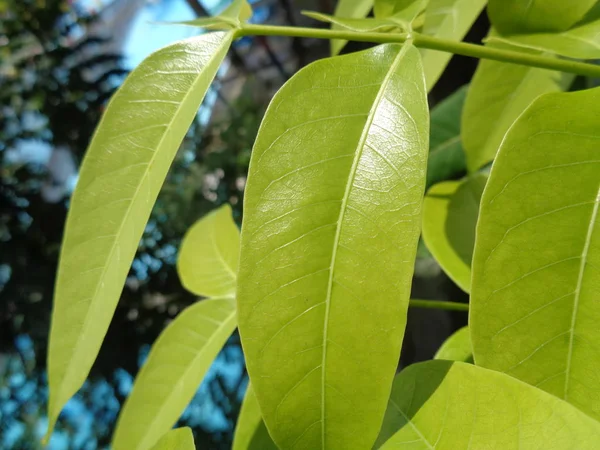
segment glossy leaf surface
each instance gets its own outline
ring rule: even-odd
[[[449,337],[446,340],[435,354],[434,359],[449,360],[454,361],[469,362],[473,362],[473,355],[469,327],[465,326],[456,331]]]
[[[435,185],[427,192],[423,207],[423,228],[422,233],[425,244],[447,275],[462,289],[466,292],[470,292],[471,274],[471,264],[475,239],[475,231],[479,210],[479,204],[487,178],[484,174],[476,174],[464,180],[443,182]]]
[[[188,231],[182,241],[177,263],[178,274],[185,288],[198,295],[211,297],[216,296],[234,296],[236,287],[236,277],[238,266],[240,241],[238,228],[232,218],[230,205],[225,205],[196,222]]]
[[[185,427],[183,428],[174,429],[166,433],[152,448],[152,450],[195,450],[195,446],[192,432],[190,428]]]
[[[462,122],[462,140],[467,159],[467,165],[470,171],[475,171],[493,160],[507,130],[522,112],[539,96],[545,93],[562,91],[572,82],[572,76],[553,71],[487,60],[481,60],[469,88],[463,111]]]
[[[136,250],[156,198],[172,161],[232,40],[232,33],[212,33],[177,42],[152,54],[133,71],[111,101],[95,133],[81,168],[79,180],[71,202],[61,253],[53,310],[48,364],[50,392],[49,407],[49,433],[64,404],[82,385],[95,359],[115,309]]]
[[[597,124],[600,113],[600,89],[548,95],[537,100],[520,118],[508,133],[493,167],[482,201],[474,259],[470,322],[476,364],[505,372],[566,400],[598,420],[600,415],[600,306],[598,299],[600,288],[600,219],[598,212],[600,199],[600,129]]]
[[[225,343],[236,327],[235,308],[234,299],[204,299],[187,308],[170,323],[155,342],[145,363],[137,376],[132,390],[121,412],[115,433],[112,448],[116,450],[142,450],[151,448],[158,439],[174,425],[197,390],[208,369]]]
[[[246,193],[238,287],[239,327],[251,379],[269,432],[280,449],[368,448],[374,442],[383,416],[402,341],[419,230],[428,143],[428,114],[423,75],[418,51],[411,45],[388,44],[360,53],[318,61],[297,73],[274,97],[262,123],[252,156]]]
[[[335,7],[334,16],[339,17],[361,19],[366,17],[373,7],[374,0],[338,0]],[[330,43],[332,55],[338,55],[340,52],[347,42],[346,40],[331,40]],[[332,29],[340,29],[339,25],[332,24]]]
[[[475,449],[498,450],[524,450],[555,449],[568,450],[593,449],[600,440],[600,424],[564,401],[506,375],[465,363],[438,360],[415,364],[402,371],[396,378],[379,440],[382,450],[404,449],[421,450],[433,449],[440,450]]]
[[[469,30],[486,5],[487,0],[430,0],[427,7],[423,29],[424,34],[454,41],[461,41]],[[421,52],[427,87],[429,92],[434,87],[452,57],[451,53],[422,49]]]
[[[250,384],[249,383],[244,399],[237,422],[234,435],[232,450],[277,450],[277,447],[272,440],[263,421],[258,402]]]
[[[596,4],[597,0],[533,0],[529,1],[519,0],[488,0],[488,15],[493,26],[504,35],[543,32],[553,33],[568,30],[583,18],[588,11]]]

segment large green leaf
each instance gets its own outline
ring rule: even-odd
[[[465,326],[453,333],[442,345],[436,353],[434,357],[436,359],[457,361],[466,362],[473,362],[473,357],[472,346],[470,336],[470,332],[468,326]]]
[[[482,200],[473,269],[471,329],[476,364],[505,372],[567,400],[595,418],[600,419],[600,265],[600,217],[598,213],[600,198],[600,129],[597,124],[600,113],[600,88],[576,93],[546,95],[537,100],[518,120],[507,135],[494,165]]]
[[[463,39],[485,6],[488,0],[430,0],[426,12],[423,34],[431,35],[441,39],[459,41]],[[421,52],[427,87],[429,92],[434,87],[452,57],[452,53],[423,49]]]
[[[567,403],[542,391],[503,374],[461,362],[442,361],[438,360],[413,365],[404,370],[396,377],[386,416],[378,442],[381,450],[404,449],[425,450],[429,449],[444,450],[475,449],[498,450],[534,450],[545,449],[578,450],[596,448],[600,438],[600,424]]]
[[[272,440],[263,421],[258,402],[250,384],[249,383],[242,405],[236,426],[233,442],[232,450],[277,450],[277,447]]]
[[[374,0],[337,0],[334,16],[338,17],[362,19],[366,17],[373,7]],[[340,52],[347,42],[346,40],[331,40],[330,43],[332,55],[338,55]],[[340,29],[340,25],[332,24],[332,29]]]
[[[475,231],[479,210],[480,199],[488,177],[483,174],[476,174],[464,180],[443,182],[435,185],[427,192],[423,207],[423,238],[427,247],[446,274],[462,289],[466,292],[470,292],[471,274],[471,263],[475,239]]]
[[[174,429],[163,435],[163,436],[152,448],[152,450],[195,450],[193,435],[191,429],[187,427]]]
[[[581,20],[588,11],[596,4],[597,0],[517,0],[489,0],[488,15],[493,26],[503,34],[517,34],[543,32],[553,33],[567,30]]]
[[[384,412],[403,337],[418,236],[428,143],[428,114],[423,75],[418,51],[411,45],[386,44],[360,53],[318,61],[297,73],[275,96],[263,120],[252,156],[246,192],[238,288],[239,326],[250,376],[268,429],[275,442],[283,449],[367,448],[374,442]]]
[[[487,60],[481,60],[469,88],[462,115],[462,140],[467,159],[467,165],[470,171],[475,171],[493,160],[507,130],[517,118],[531,103],[537,97],[545,93],[561,91],[567,87],[572,80],[572,76],[553,71]]]
[[[161,334],[152,347],[147,360],[137,376],[132,390],[121,412],[115,433],[112,448],[116,450],[142,450],[151,448],[160,437],[174,425],[197,390],[211,364],[235,328],[236,324],[234,300],[229,298],[201,300],[185,309]]]
[[[230,205],[225,205],[196,222],[188,231],[182,241],[177,263],[177,270],[183,285],[190,291],[198,295],[207,296],[234,296],[236,286],[236,275],[238,266],[240,241],[238,228],[232,219]]]
[[[466,170],[465,156],[460,137],[460,120],[468,86],[464,86],[433,108],[431,112],[430,123],[430,149],[428,161],[426,188],[436,183],[462,175]]]
[[[115,309],[129,269],[153,205],[172,161],[232,40],[233,33],[213,33],[187,39],[168,46],[152,54],[133,71],[111,101],[93,138],[81,168],[80,177],[72,199],[62,247],[54,303],[50,338],[48,367],[50,391],[49,408],[49,434],[62,407],[83,383],[95,359]]]

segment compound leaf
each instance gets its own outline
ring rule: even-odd
[[[456,331],[449,337],[446,340],[439,349],[434,356],[434,359],[468,362],[473,362],[473,355],[469,327],[465,326]]]
[[[258,402],[252,388],[251,384],[249,384],[244,398],[236,426],[234,436],[232,450],[277,450],[277,446],[273,442],[263,421]]]
[[[152,448],[152,450],[195,450],[195,446],[192,431],[188,426],[183,428],[173,429],[165,434]]]

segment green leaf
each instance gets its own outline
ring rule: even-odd
[[[519,115],[530,105],[533,100],[542,94],[564,90],[570,85],[574,76],[553,71],[487,60],[481,60],[469,88],[463,111],[462,122],[462,140],[466,155],[468,169],[473,172],[492,161],[506,132]]]
[[[506,375],[465,363],[438,360],[411,365],[396,377],[386,416],[378,442],[382,444],[380,450],[405,449],[426,449],[447,450],[470,449],[503,450],[530,450],[549,449],[574,450],[595,448],[600,439],[600,424],[564,401]]]
[[[238,228],[232,218],[230,205],[225,205],[196,222],[188,231],[182,241],[177,264],[177,271],[184,287],[195,294],[208,297],[219,296],[234,296],[236,287],[236,276],[238,265],[240,241]]]
[[[95,133],[81,168],[80,177],[72,199],[62,247],[52,317],[48,366],[50,391],[48,437],[62,407],[83,383],[94,361],[110,322],[139,242],[156,198],[172,161],[233,38],[233,33],[211,33],[177,42],[152,54],[133,71],[111,101]]]
[[[337,17],[322,13],[307,11],[303,11],[302,14],[321,22],[330,23],[338,26],[338,28],[342,28],[354,31],[361,31],[365,32],[380,31],[387,29],[391,29],[400,27],[398,23],[388,19],[364,18],[351,18]]]
[[[363,52],[317,61],[299,72],[276,94],[263,120],[253,152],[246,191],[238,288],[239,325],[250,377],[271,436],[280,448],[369,448],[377,436],[395,369],[403,336],[418,237],[428,143],[428,110],[419,52],[411,45],[386,44]]]
[[[374,5],[374,14],[376,18],[383,18],[394,17],[405,21],[410,24],[427,6],[428,0],[375,0]]]
[[[489,0],[487,11],[492,25],[504,35],[543,32],[551,33],[565,31],[569,29],[583,18],[586,13],[596,4],[597,0],[534,0],[530,1],[516,0]]]
[[[469,327],[465,326],[453,333],[442,345],[436,353],[434,357],[435,359],[444,360],[448,360],[466,362],[473,362],[473,355]]]
[[[188,426],[183,428],[174,429],[163,435],[163,437],[152,448],[152,450],[195,450],[195,446],[192,431]]]
[[[249,3],[245,0],[233,0],[231,4],[222,12],[218,15],[213,17],[201,17],[190,21],[170,22],[169,23],[174,24],[187,25],[212,30],[223,30],[239,28],[241,24],[249,20],[252,15],[252,9]]]
[[[426,12],[423,33],[442,39],[461,41],[469,30],[486,5],[487,0],[430,0]],[[444,71],[452,56],[451,53],[432,50],[422,49],[421,52],[428,91],[431,91]]]
[[[565,399],[596,419],[600,419],[600,306],[597,301],[600,290],[600,217],[598,213],[600,198],[600,162],[598,118],[600,114],[600,89],[594,89],[573,93],[548,95],[540,98],[521,116],[508,133],[493,167],[482,201],[474,259],[471,324],[475,361],[480,365],[502,371]]]
[[[428,192],[425,198],[423,208],[423,239],[427,247],[446,274],[462,289],[466,292],[470,292],[471,274],[471,263],[475,239],[475,231],[479,210],[479,202],[488,177],[483,174],[476,174],[464,180],[444,182],[434,185]]]
[[[334,13],[335,17],[353,18],[360,19],[365,18],[369,13],[373,7],[374,0],[337,0],[336,7]],[[330,40],[331,54],[335,55],[339,54],[348,41],[346,40]],[[332,24],[332,29],[334,30],[342,28],[338,25]]]
[[[258,402],[250,384],[249,383],[236,425],[234,436],[232,450],[277,450],[277,447],[272,440],[263,421]]]
[[[460,120],[468,86],[463,86],[432,109],[430,121],[430,149],[428,161],[426,189],[436,183],[463,175],[466,171],[466,161],[460,137]]]
[[[207,371],[236,326],[234,299],[225,298],[201,300],[185,309],[161,334],[152,347],[147,360],[137,376],[132,390],[120,414],[114,436],[112,448],[116,450],[142,450],[152,448],[156,441],[174,425],[197,390]]]

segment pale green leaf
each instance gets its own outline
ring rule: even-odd
[[[572,93],[552,94],[540,98],[519,118],[507,135],[494,165],[482,200],[473,268],[471,327],[475,360],[477,364],[507,373],[567,400],[596,419],[600,419],[600,293],[600,151],[599,144],[600,89]]]
[[[465,326],[453,333],[442,345],[435,354],[434,359],[448,360],[466,362],[473,362],[473,355],[469,327]]]
[[[239,325],[250,377],[270,434],[281,449],[369,448],[377,436],[395,369],[403,336],[418,237],[428,143],[428,115],[424,80],[418,51],[412,45],[387,44],[359,53],[317,61],[296,74],[275,96],[263,120],[252,156],[246,192],[238,288]]]
[[[462,175],[466,170],[465,156],[460,137],[460,120],[468,86],[463,86],[454,93],[432,109],[430,120],[430,149],[428,161],[426,189],[436,183]]]
[[[195,450],[193,435],[191,430],[188,426],[183,428],[180,428],[171,430],[165,434],[163,436],[152,448],[152,450]]]
[[[354,18],[358,19],[365,18],[369,13],[373,7],[374,0],[337,0],[336,7],[334,13],[334,17]],[[330,40],[331,54],[335,55],[339,54],[348,41],[346,40]],[[341,27],[335,24],[332,24],[332,30],[340,29]]]
[[[375,0],[374,5],[374,14],[376,18],[384,18],[393,17],[405,21],[409,24],[427,7],[428,0]]]
[[[378,442],[383,444],[381,450],[407,449],[416,450],[450,450],[473,449],[498,450],[537,450],[544,449],[579,450],[595,448],[600,440],[600,424],[564,401],[506,375],[465,363],[437,360],[413,365],[404,370],[396,377],[382,429]]]
[[[463,39],[487,3],[487,0],[430,0],[425,16],[425,21],[423,27],[423,34],[454,41],[459,41]],[[432,50],[422,49],[421,52],[428,91],[431,91],[444,71],[452,56],[451,53]]]
[[[186,289],[198,295],[211,297],[216,296],[234,296],[236,287],[236,275],[238,266],[240,241],[238,228],[232,218],[230,205],[225,205],[196,222],[188,231],[182,241],[177,263],[177,270],[182,283]]]
[[[211,30],[224,30],[238,28],[252,16],[252,10],[250,4],[245,0],[233,0],[231,4],[223,11],[219,15],[212,17],[200,17],[194,20],[177,22],[168,22],[174,24],[193,26]]]
[[[487,60],[481,60],[469,88],[463,111],[461,136],[467,159],[467,167],[473,172],[492,161],[506,132],[519,115],[530,105],[533,100],[544,93],[555,92],[567,89],[574,76],[554,71]]]
[[[475,231],[479,210],[479,205],[481,197],[487,178],[485,174],[475,174],[463,181],[449,181],[436,184],[428,191],[424,201],[423,210],[423,239],[427,247],[446,274],[462,289],[466,292],[470,292],[471,272],[471,263],[475,239]]]
[[[277,450],[277,447],[272,440],[263,421],[258,402],[250,384],[249,383],[244,399],[237,422],[234,435],[232,450]]]
[[[318,21],[334,24],[338,26],[338,28],[342,28],[354,31],[361,31],[365,32],[389,30],[399,27],[399,24],[389,19],[363,18],[351,18],[337,17],[322,13],[307,11],[303,11],[302,14]]]
[[[154,343],[145,363],[135,379],[134,386],[120,414],[113,440],[112,448],[116,450],[142,450],[152,448],[156,441],[174,425],[196,392],[208,369],[236,327],[234,299],[220,298],[200,301],[188,307],[169,324]]]
[[[49,408],[49,434],[62,407],[84,382],[97,354],[112,317],[140,239],[161,186],[180,143],[183,139],[232,40],[233,33],[212,33],[177,42],[152,54],[134,70],[113,97],[93,138],[82,165],[79,180],[72,199],[62,247],[55,294],[50,338],[48,367],[50,391]]]
[[[488,0],[488,15],[493,26],[504,35],[543,32],[551,33],[565,31],[569,29],[583,18],[588,11],[596,4],[598,0]]]

